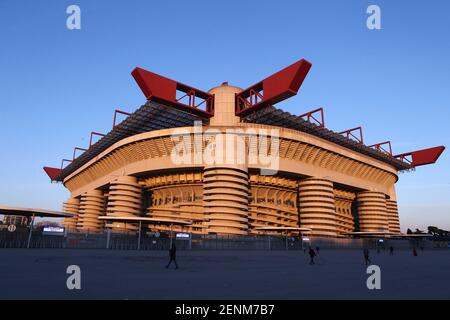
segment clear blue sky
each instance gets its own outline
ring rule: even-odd
[[[130,75],[133,68],[139,66],[205,90],[228,80],[230,84],[246,87],[302,57],[312,62],[313,66],[298,96],[281,103],[280,107],[297,115],[319,105],[325,107],[327,127],[337,130],[363,125],[367,144],[391,140],[396,153],[444,144],[450,147],[450,1],[379,1],[298,1],[126,1],[0,0],[0,110],[1,128],[0,179],[0,204],[58,209],[69,194],[62,185],[50,184],[42,169],[44,165],[59,166],[62,157],[70,157],[74,146],[87,147],[90,130],[105,132],[111,128],[113,111],[117,107],[132,111],[144,102],[144,97]],[[437,165],[419,168],[413,173],[403,173],[397,186],[402,228],[434,225],[450,229],[450,158],[448,149]],[[82,29],[71,31],[66,28],[66,7],[71,4],[80,5],[82,13]],[[367,30],[366,25],[368,4],[378,4],[382,11],[382,30]]]

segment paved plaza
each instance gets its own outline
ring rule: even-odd
[[[55,250],[0,249],[0,299],[450,299],[450,250],[424,250],[415,258],[410,250],[398,250],[392,257],[386,252],[371,251],[372,263],[381,266],[381,290],[368,290],[366,284],[367,274],[361,250],[321,250],[316,265],[311,266],[307,256],[300,251],[178,251],[179,270],[164,268],[168,260],[167,251]],[[66,270],[69,265],[78,265],[81,269],[81,290],[68,290],[66,284],[67,277]]]

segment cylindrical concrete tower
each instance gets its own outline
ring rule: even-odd
[[[248,234],[248,201],[249,195],[248,178],[248,174],[246,170],[242,168],[229,168],[211,167],[204,170],[204,207],[205,217],[208,221],[208,233],[220,233],[242,235]]]
[[[227,83],[209,90],[209,93],[214,95],[214,116],[210,120],[210,126],[232,126],[240,123],[240,118],[235,115],[235,104],[236,94],[241,92],[243,90],[241,88],[233,86],[229,86]]]
[[[301,227],[313,229],[312,230],[311,234],[315,236],[336,237],[337,235],[336,217],[334,191],[333,190],[333,182],[323,179],[309,178],[299,182],[299,197],[300,219]]]
[[[142,189],[138,182],[136,177],[128,176],[122,176],[113,181],[110,186],[107,207],[107,215],[115,217],[136,217],[140,215],[142,202]],[[136,231],[137,229],[136,225],[127,223],[128,224],[115,222],[113,223],[107,224],[107,227],[111,227],[113,231]]]
[[[77,198],[69,198],[63,205],[63,211],[71,214],[74,216],[71,218],[65,218],[63,222],[64,227],[69,230],[75,230],[77,227],[77,223],[79,214],[80,204],[80,200]]]
[[[401,232],[399,219],[397,203],[395,200],[387,200],[387,206],[388,224],[389,232],[398,234]]]
[[[384,193],[380,192],[369,191],[365,191],[357,194],[357,199],[356,197],[359,222],[359,231],[364,232],[389,232],[388,222],[386,202],[386,197]]]
[[[204,172],[204,187],[203,191],[204,211],[208,233],[219,233],[241,235],[248,235],[249,181],[245,155],[239,153],[237,149],[238,145],[238,135],[231,133],[224,133],[221,137],[223,144],[218,143],[219,136],[215,136],[210,143],[214,144],[214,152],[217,162],[205,165]],[[240,88],[226,85],[222,85],[209,91],[214,94],[215,100],[214,105],[215,113],[210,122],[210,127],[219,126],[230,126],[237,125],[240,121],[239,117],[235,117],[235,94],[242,91]],[[234,143],[230,149],[228,143]]]
[[[82,195],[80,205],[80,212],[77,227],[80,231],[87,232],[98,232],[102,231],[104,223],[97,218],[103,215],[105,210],[104,196],[102,190],[93,190]]]

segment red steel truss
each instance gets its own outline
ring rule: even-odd
[[[242,117],[252,113],[296,95],[299,89],[307,75],[311,67],[311,63],[303,59],[301,59],[293,64],[248,88],[236,95],[236,115]]]
[[[343,131],[338,133],[346,136],[346,138],[350,140],[354,140],[361,144],[364,144],[363,139],[362,127],[358,127]],[[359,136],[355,135],[356,132],[357,134],[358,132]]]
[[[113,129],[116,128],[117,124],[117,115],[119,114],[129,116],[132,114],[118,109],[116,109],[114,113],[113,123],[113,127],[112,127]]]
[[[90,139],[89,148],[93,147],[92,146],[93,138],[95,136],[105,137],[107,135],[105,134],[104,134],[96,132],[92,131],[94,132],[91,132]]]
[[[73,156],[73,160],[77,159],[76,158],[76,153],[77,151],[81,151],[85,152],[88,150],[83,148],[77,147],[74,148]]]
[[[389,141],[385,141],[387,142],[383,142],[375,144],[369,147],[373,148],[381,152],[383,152],[391,156],[393,155],[392,150],[391,142]]]
[[[191,113],[201,117],[211,118],[214,114],[214,98],[211,94],[181,83],[175,81],[152,72],[139,68],[135,68],[132,75],[144,94],[148,100],[171,106],[185,112]],[[181,97],[177,97],[177,92],[185,93]],[[188,103],[183,103],[185,99]],[[206,110],[202,110],[203,106]]]
[[[321,106],[320,108],[310,111],[298,117],[302,118],[307,121],[317,125],[323,128],[325,127],[324,112],[323,108]],[[321,116],[319,120],[317,115]]]
[[[71,163],[74,161],[72,160],[66,159],[62,159],[61,164],[61,171],[64,167],[64,163],[66,162]]]
[[[394,156],[396,158],[400,159],[409,163],[414,167],[426,165],[430,164],[434,164],[439,158],[445,149],[445,146],[439,146],[437,147],[429,148],[406,153]]]

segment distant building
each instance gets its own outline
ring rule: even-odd
[[[2,223],[5,225],[25,226],[27,226],[29,221],[27,217],[17,216],[12,216],[4,215],[3,218]]]

